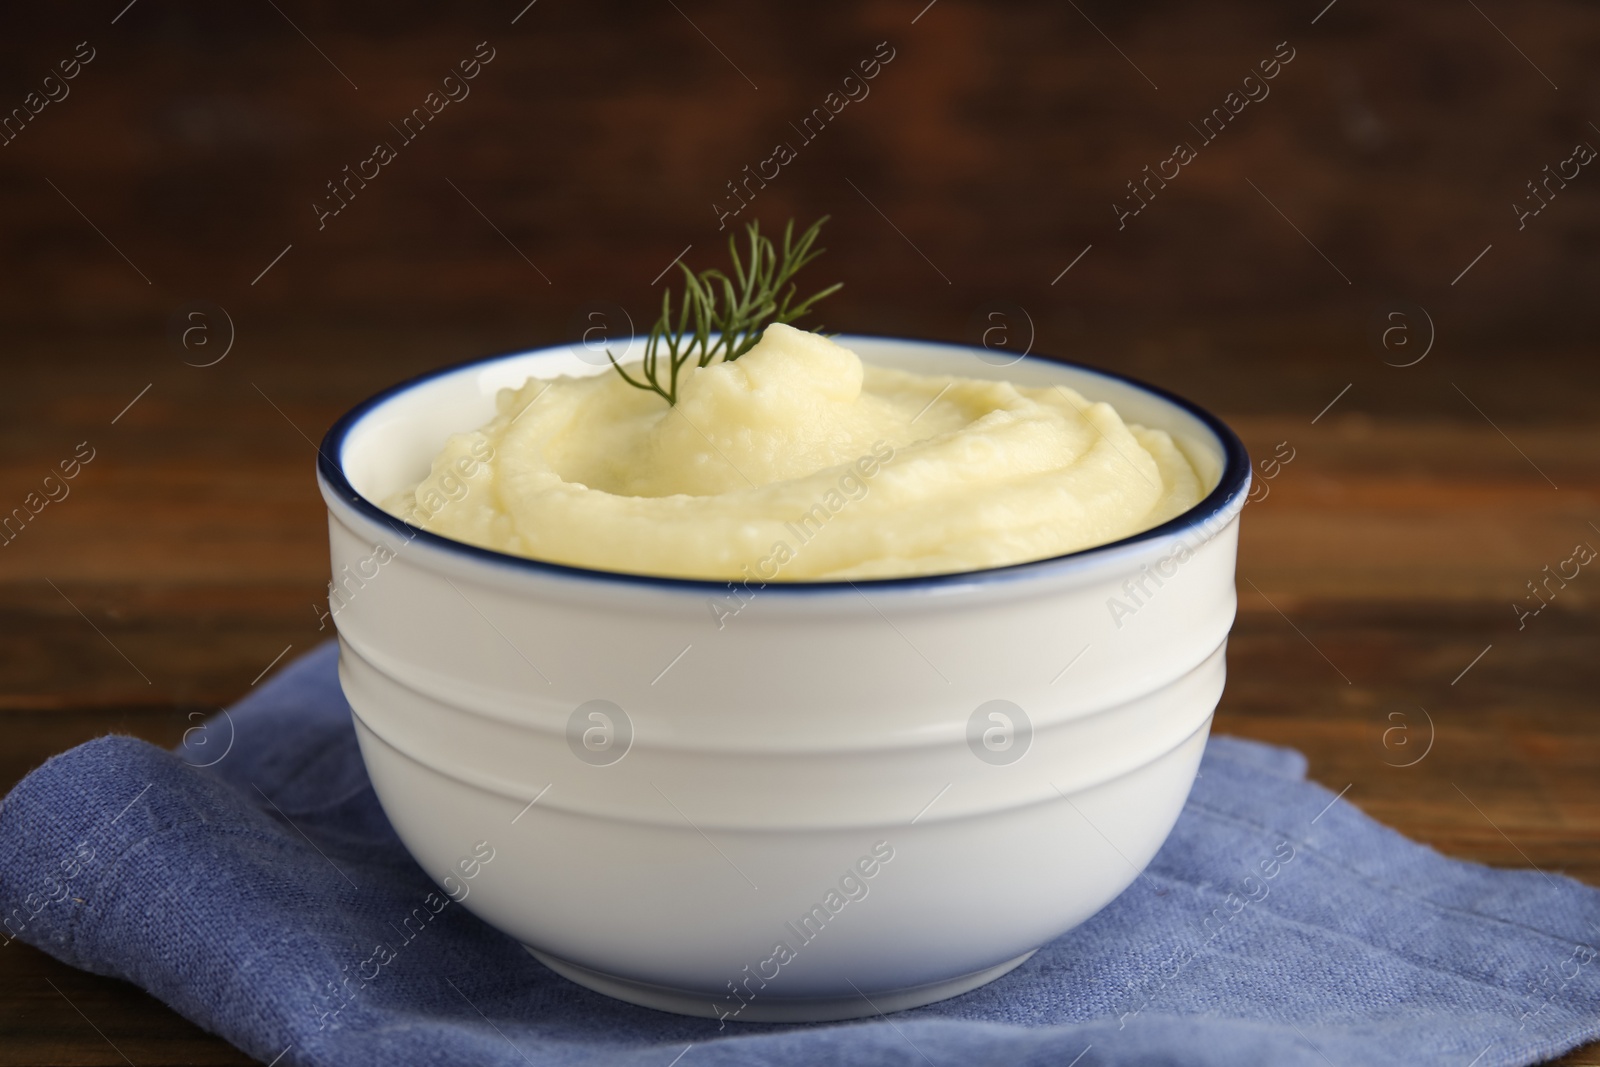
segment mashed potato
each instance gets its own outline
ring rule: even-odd
[[[1045,558],[1116,540],[1158,524],[1194,506],[1209,488],[1168,433],[1125,424],[1111,405],[1091,402],[1065,387],[1023,387],[1000,381],[918,375],[864,364],[853,352],[821,336],[771,324],[758,344],[738,360],[684,371],[676,407],[610,373],[582,378],[535,379],[498,395],[496,417],[477,430],[452,437],[421,484],[383,503],[388,511],[438,534],[503,552],[588,568],[665,576],[768,582],[887,577],[969,571]]]

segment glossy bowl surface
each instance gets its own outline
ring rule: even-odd
[[[374,503],[421,479],[446,437],[492,418],[495,392],[535,376],[607,372],[570,345],[471,362],[404,383],[362,404],[335,423],[322,444],[318,476],[329,511],[332,569],[329,606],[341,640],[341,674],[370,776],[388,817],[416,859],[447,892],[567,977],[613,996],[661,1009],[742,1021],[849,1018],[944,999],[995,978],[1103,907],[1135,879],[1168,834],[1189,792],[1223,682],[1225,640],[1234,616],[1237,525],[1249,483],[1249,461],[1235,435],[1206,411],[1157,389],[1086,367],[929,342],[849,336],[838,339],[868,361],[920,371],[1067,385],[1141,423],[1172,431],[1216,488],[1184,516],[1115,543],[1032,563],[954,575],[754,586],[596,571],[524,559],[438,537],[385,513]]]

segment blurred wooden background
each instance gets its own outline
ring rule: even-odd
[[[448,361],[569,339],[589,302],[613,301],[646,323],[659,296],[651,283],[682,250],[699,267],[722,255],[714,205],[782,140],[798,151],[738,220],[832,215],[823,269],[847,285],[825,308],[829,328],[978,342],[989,310],[1006,307],[1013,343],[1134,374],[1190,396],[1232,421],[1258,458],[1287,441],[1295,456],[1244,515],[1239,614],[1218,729],[1302,747],[1316,777],[1380,819],[1455,856],[1600,880],[1600,730],[1595,713],[1598,578],[1585,570],[1519,631],[1513,605],[1582,541],[1600,547],[1599,173],[1540,185],[1583,142],[1600,147],[1600,9],[1563,2],[1074,3],[877,0],[868,3],[592,2],[257,4],[101,0],[0,12],[0,115],[47,91],[57,96],[0,147],[0,510],[18,506],[84,441],[95,459],[0,552],[0,787],[57,751],[112,729],[173,745],[193,719],[238,697],[270,666],[315,645],[327,550],[310,444],[340,411],[383,385]],[[125,985],[72,971],[18,944],[0,954],[0,1062],[46,1064],[243,1062],[240,1055]],[[321,230],[314,205],[424,98],[482,42],[494,59]],[[895,56],[810,144],[792,129],[883,42]],[[1283,43],[1294,57],[1210,144],[1192,130]],[[1199,153],[1122,229],[1113,206],[1181,141]],[[45,83],[62,61],[93,53],[70,82]],[[1562,1062],[1600,1064],[1600,1047]]]

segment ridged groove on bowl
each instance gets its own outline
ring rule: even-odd
[[[633,746],[617,764],[596,767],[580,761],[569,750],[566,736],[477,719],[407,688],[366,661],[348,642],[341,644],[340,677],[346,696],[363,725],[401,754],[439,774],[521,803],[538,794],[546,807],[595,818],[674,826],[685,816],[708,828],[869,825],[902,812],[909,819],[927,799],[902,787],[904,781],[952,786],[931,819],[959,818],[1034,803],[1097,785],[1151,762],[1187,739],[1213,713],[1225,679],[1225,642],[1186,675],[1136,699],[1089,715],[1035,722],[1027,751],[1015,763],[995,766],[980,761],[968,746],[963,722],[941,742],[863,751],[729,753],[652,746],[648,716],[635,717]],[[716,799],[709,807],[697,801],[706,783],[714,783]],[[744,797],[734,818],[721,798]],[[662,799],[676,793],[679,809]]]
[[[345,641],[384,674],[444,705],[519,728],[559,732],[576,706],[599,697],[651,715],[651,745],[728,753],[868,750],[947,741],[961,730],[952,709],[1002,697],[1050,719],[1092,715],[1180,678],[1212,653],[1226,635],[1235,611],[1233,563],[1237,534],[1236,518],[1193,552],[1146,608],[1119,618],[1111,605],[1124,603],[1122,571],[1098,575],[1095,587],[1064,593],[1048,580],[1032,591],[1014,586],[943,595],[932,602],[920,596],[787,601],[761,599],[724,630],[717,629],[701,597],[659,595],[627,608],[600,597],[569,603],[546,588],[510,589],[435,573],[403,553],[349,599],[334,620]],[[329,524],[337,561],[358,559],[372,551],[337,517]],[[759,706],[737,696],[759,692]]]

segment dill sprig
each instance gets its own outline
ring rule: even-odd
[[[821,218],[796,238],[792,218],[785,226],[781,248],[760,234],[758,222],[746,226],[748,249],[742,259],[735,235],[728,237],[732,274],[714,268],[696,273],[680,261],[685,290],[674,321],[671,287],[664,292],[661,315],[649,334],[636,379],[607,349],[607,356],[617,373],[634,387],[655,392],[672,405],[677,402],[680,372],[686,366],[704,367],[718,360],[732,362],[754,347],[764,326],[773,322],[791,324],[808,313],[816,303],[841,288],[840,282],[800,300],[794,276],[826,250],[814,245],[828,216]]]

